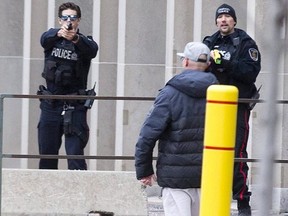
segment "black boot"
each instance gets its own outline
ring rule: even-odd
[[[249,199],[246,199],[242,200],[237,200],[238,214],[238,216],[251,216],[251,208],[249,204]]]

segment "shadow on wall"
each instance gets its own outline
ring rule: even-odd
[[[90,211],[88,214],[88,216],[114,216],[114,213],[113,212],[99,211]]]

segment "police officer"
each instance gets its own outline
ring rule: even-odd
[[[58,15],[58,20],[61,28],[52,28],[41,35],[41,44],[44,49],[45,57],[44,69],[42,75],[46,82],[47,87],[41,86],[37,94],[68,95],[86,95],[87,79],[91,61],[97,54],[98,46],[91,36],[85,36],[79,32],[78,28],[81,17],[81,11],[79,6],[71,2],[67,2],[59,6]],[[84,155],[84,149],[88,141],[89,135],[89,129],[86,118],[87,113],[87,109],[84,105],[85,101],[79,100],[41,100],[40,106],[41,112],[38,128],[38,135],[39,151],[41,155],[58,155],[63,134],[65,134],[65,148],[67,155]],[[39,169],[58,169],[58,159],[40,159]],[[73,169],[86,170],[87,166],[84,159],[68,159],[68,169]]]
[[[235,28],[237,21],[235,10],[229,5],[223,3],[216,11],[215,21],[218,28],[217,32],[210,36],[205,37],[203,41],[211,50],[212,63],[210,70],[214,73],[221,84],[234,85],[239,89],[239,98],[250,98],[257,93],[256,88],[254,84],[261,68],[261,57],[257,46],[254,40],[243,30]],[[251,194],[246,183],[247,179],[248,168],[247,163],[243,162],[235,163],[234,168],[233,193],[233,199],[237,200],[239,215],[244,216],[251,215],[251,208],[249,203]],[[235,150],[235,157],[240,158],[247,158],[247,145],[249,129],[248,123],[251,109],[248,104],[239,104],[237,118],[237,126]]]

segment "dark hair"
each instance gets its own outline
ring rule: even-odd
[[[71,2],[66,2],[68,3],[63,3],[63,4],[59,6],[58,13],[58,17],[61,17],[62,15],[62,11],[65,10],[69,9],[74,10],[78,13],[77,14],[78,18],[81,18],[81,10],[79,6]]]

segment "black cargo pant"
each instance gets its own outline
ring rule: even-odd
[[[63,122],[63,103],[53,104],[48,103],[46,100],[42,100],[40,105],[41,111],[40,119],[38,125],[38,135],[39,153],[42,155],[58,155],[62,142],[62,138],[64,133]],[[80,106],[76,106],[72,116],[73,118],[73,127],[76,129],[70,134],[65,134],[65,149],[67,155],[84,155],[84,149],[87,144],[89,136],[89,128],[87,122],[87,109],[82,105],[78,105]],[[68,159],[68,169],[73,170],[77,169],[80,170],[87,170],[87,165],[84,159]],[[42,169],[58,169],[58,159],[40,159],[39,168]]]
[[[248,109],[246,104],[239,104],[238,108],[237,117],[237,122],[235,152],[235,158],[246,158],[248,157],[247,148],[247,144],[249,133],[249,124],[250,110]],[[248,191],[248,187],[246,183],[247,181],[248,170],[249,170],[248,166],[246,162],[235,162],[234,167],[233,190],[233,199],[243,201],[241,200],[245,200],[249,201],[250,200],[251,192]]]

